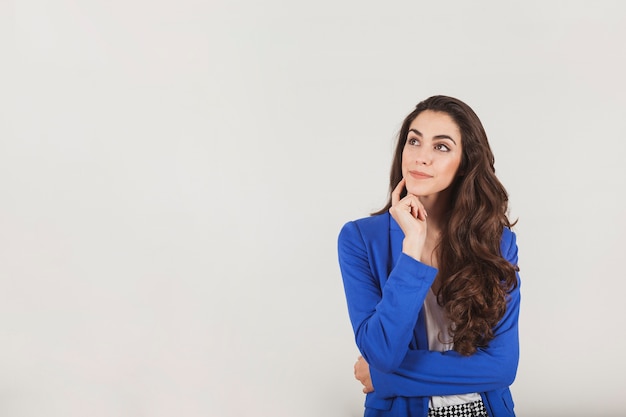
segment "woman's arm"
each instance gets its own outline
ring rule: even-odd
[[[436,269],[424,264],[405,254],[400,254],[398,259],[382,289],[378,278],[372,272],[372,258],[373,254],[369,252],[357,223],[349,222],[341,230],[338,240],[338,254],[350,318],[355,335],[356,343],[362,355],[370,365],[383,372],[391,372],[397,369],[407,354],[408,349],[417,319],[427,293],[437,273]]]
[[[519,276],[518,277],[518,286],[510,292],[505,315],[494,330],[495,336],[487,348],[479,348],[477,352],[469,357],[463,356],[454,351],[438,352],[423,350],[409,350],[398,368],[392,371],[381,370],[374,365],[370,366],[371,379],[376,393],[385,398],[397,396],[419,396],[448,395],[488,391],[509,386],[515,380],[519,356],[518,324],[520,301]],[[515,235],[511,232],[507,232],[508,250],[504,251],[505,256],[513,265],[517,265],[517,246],[515,242]]]
[[[461,355],[454,351],[438,352],[423,350],[410,350],[398,368],[392,372],[384,372],[371,365],[370,370],[372,383],[377,394],[385,398],[397,396],[424,396],[462,394],[472,392],[482,392],[510,386],[515,378],[519,355],[518,329],[517,320],[519,309],[519,291],[515,289],[508,307],[508,313],[496,335],[487,348],[478,349],[476,353],[468,357]]]

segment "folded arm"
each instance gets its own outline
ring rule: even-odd
[[[438,352],[425,350],[409,350],[398,368],[391,372],[378,369],[374,366],[370,366],[371,380],[378,395],[385,398],[397,396],[426,396],[462,394],[472,392],[483,392],[510,386],[515,379],[519,355],[519,347],[517,319],[519,311],[519,289],[512,291],[506,315],[496,331],[496,336],[486,348],[479,348],[477,352],[470,356],[463,356],[455,351]]]
[[[397,396],[420,396],[449,395],[489,391],[510,386],[515,379],[519,357],[518,323],[520,303],[519,275],[518,286],[509,293],[506,313],[494,330],[495,337],[486,348],[479,348],[477,352],[470,356],[463,356],[455,351],[438,352],[425,350],[409,350],[398,367],[393,370],[382,370],[374,365],[370,366],[371,379],[377,395],[386,398]],[[509,232],[507,248],[503,248],[504,257],[515,266],[517,263],[517,247],[514,234]]]
[[[417,319],[427,293],[437,273],[436,269],[424,264],[405,254],[401,254],[383,286],[373,272],[372,258],[356,223],[350,222],[344,226],[339,236],[338,247],[339,259],[351,322],[355,333],[356,342],[363,356],[372,367],[385,372],[390,372],[398,368],[407,354]]]

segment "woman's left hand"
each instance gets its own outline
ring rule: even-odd
[[[354,372],[355,378],[361,382],[364,387],[362,392],[366,394],[375,391],[371,380],[369,369],[369,365],[362,356],[360,356],[354,366]]]

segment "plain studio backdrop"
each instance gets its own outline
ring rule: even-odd
[[[521,361],[513,392],[518,416],[619,416],[625,413],[624,377],[626,370],[624,239],[626,232],[626,142],[624,123],[626,116],[626,7],[622,1],[428,2],[286,1],[72,1],[16,0],[1,7],[0,224],[0,417],[298,416],[362,416],[363,393],[351,370],[358,354],[348,319],[336,254],[336,237],[343,224],[384,206],[392,149],[401,121],[418,101],[438,93],[466,100],[483,121],[496,157],[496,171],[510,193],[511,218],[516,218],[522,280]]]

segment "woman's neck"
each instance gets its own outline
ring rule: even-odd
[[[429,235],[431,231],[438,235],[443,228],[443,226],[447,220],[447,214],[449,210],[450,202],[450,194],[449,189],[433,195],[419,197],[420,201],[423,205],[428,215],[427,222]]]

